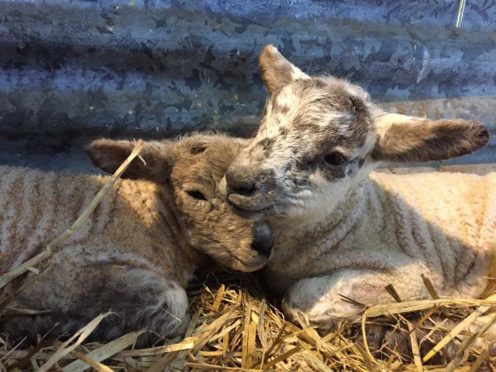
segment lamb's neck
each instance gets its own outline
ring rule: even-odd
[[[169,249],[173,249],[176,255],[181,256],[184,260],[190,264],[193,269],[191,275],[201,263],[206,260],[205,255],[201,253],[189,243],[187,238],[188,230],[181,220],[180,216],[180,212],[173,201],[174,199],[170,190],[164,189],[166,190],[161,190],[159,208],[160,222],[157,224],[162,231],[167,231],[167,235],[169,242]]]
[[[368,195],[367,188],[370,181],[366,179],[349,190],[346,194],[341,196],[341,200],[336,203],[334,208],[324,209],[326,205],[322,205],[322,209],[317,211],[296,216],[291,216],[275,221],[274,226],[276,237],[275,250],[275,254],[283,259],[288,258],[293,255],[308,255],[313,256],[321,253],[325,250],[330,250],[345,237],[346,237],[360,219],[366,212]],[[287,228],[291,226],[295,228]]]

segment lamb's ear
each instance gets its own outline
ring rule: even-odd
[[[134,159],[122,176],[123,178],[140,179],[146,179],[161,183],[166,181],[170,173],[173,164],[175,160],[175,147],[173,142],[169,142],[147,141],[145,144],[139,156]],[[86,151],[94,165],[109,173],[114,173],[117,168],[125,161],[132,151],[136,143],[132,141],[120,140],[100,139],[92,142],[87,146]]]
[[[474,121],[458,119],[444,119],[432,121],[428,119],[388,113],[384,113],[377,116],[374,121],[379,136],[371,156],[378,160],[410,162],[420,162],[449,159],[473,152],[487,144],[489,139],[489,134],[485,127]]]
[[[259,57],[259,69],[265,85],[270,93],[276,92],[292,81],[299,79],[307,79],[311,78],[290,62],[272,45],[266,45],[263,49]]]

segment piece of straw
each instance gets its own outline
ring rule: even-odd
[[[75,351],[71,352],[81,360],[76,360],[63,368],[63,372],[81,372],[91,367],[96,369],[95,362],[99,368],[108,368],[111,372],[111,369],[98,363],[103,361],[120,352],[130,346],[136,343],[138,337],[145,332],[142,329],[141,331],[129,333],[114,340],[86,354],[79,353]]]
[[[464,330],[481,316],[488,310],[489,310],[490,306],[485,305],[479,307],[471,314],[453,328],[445,337],[426,354],[423,358],[424,363],[428,361],[461,332]],[[496,294],[487,298],[488,301],[496,301]]]
[[[100,372],[113,372],[113,370],[109,367],[99,362],[92,359],[87,355],[79,352],[76,350],[72,350],[71,354],[77,357],[81,361],[76,361],[72,363],[83,361],[81,362],[84,362],[78,370],[82,371],[85,370],[90,367],[94,369],[95,371]],[[65,366],[62,370],[62,372],[66,370]]]
[[[416,368],[417,372],[422,372],[424,369],[422,363],[419,346],[416,334],[412,324],[408,321],[408,326],[410,342],[412,354],[413,356],[414,364]]]
[[[162,357],[151,366],[146,372],[159,372],[164,371],[169,364],[175,359],[183,355],[185,348],[180,351],[173,352]],[[193,315],[185,334],[185,339],[180,343],[182,343],[186,340],[191,340],[190,336],[192,335],[195,326],[196,326],[200,316],[200,310],[197,310]],[[194,337],[191,343],[191,350],[194,346]]]
[[[74,350],[93,332],[103,319],[111,314],[110,312],[97,316],[85,326],[78,331],[71,337],[61,345],[58,349],[39,369],[40,372],[45,372],[49,370],[61,359],[65,356],[70,353]]]

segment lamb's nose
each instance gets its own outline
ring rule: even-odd
[[[237,194],[248,196],[252,195],[256,189],[255,182],[255,178],[251,172],[244,170],[240,168],[231,168],[226,173],[226,178],[227,190],[228,194],[234,193]]]
[[[269,227],[264,224],[262,224],[255,227],[254,235],[254,239],[252,243],[251,248],[257,252],[261,255],[266,257],[270,257],[272,249],[273,244],[272,233]]]

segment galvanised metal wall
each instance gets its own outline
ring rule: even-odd
[[[0,0],[0,131],[8,140],[0,140],[0,162],[17,163],[22,155],[70,154],[78,138],[97,136],[167,136],[191,130],[211,129],[246,135],[254,130],[265,95],[257,69],[257,56],[262,46],[270,42],[307,72],[332,74],[349,79],[369,90],[374,98],[392,110],[431,117],[454,116],[477,119],[487,124],[495,135],[496,57],[496,2],[487,0],[467,0],[461,28],[454,28],[459,1],[361,0],[337,1],[171,0],[86,1],[80,0]],[[462,158],[462,162],[495,162],[495,139],[489,147],[476,155]]]

